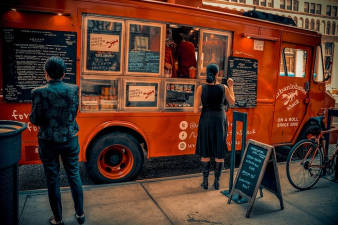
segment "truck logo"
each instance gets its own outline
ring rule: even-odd
[[[294,99],[295,101],[296,96],[298,95],[298,91],[296,89],[295,91],[288,94],[282,94],[282,98],[284,101],[284,103],[282,104],[287,105],[290,101],[291,103]]]
[[[299,98],[301,93],[305,95],[306,93],[305,89],[302,87],[296,84],[289,84],[289,85],[282,88],[277,91],[276,98],[277,100],[281,95],[281,100],[283,101],[283,105],[285,106],[288,111],[290,110],[300,103]]]

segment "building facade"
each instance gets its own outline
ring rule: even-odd
[[[324,61],[331,61],[331,71],[332,77],[327,83],[327,90],[332,93],[338,104],[338,14],[337,10],[338,6],[338,0],[203,0],[203,5],[207,5],[225,8],[244,12],[255,9],[257,10],[292,18],[298,27],[301,28],[315,31],[322,34],[322,45]]]

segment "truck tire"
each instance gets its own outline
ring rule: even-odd
[[[91,146],[88,150],[86,168],[87,166],[87,172],[94,182],[99,183],[108,183],[121,182],[131,180],[136,177],[142,168],[144,160],[141,147],[137,140],[133,136],[126,133],[116,132],[106,134],[98,138]]]

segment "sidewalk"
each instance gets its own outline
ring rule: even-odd
[[[219,225],[223,224],[240,225],[248,224],[267,225],[284,225],[288,224],[303,225],[330,225],[338,224],[338,184],[323,178],[310,190],[299,192],[290,185],[285,174],[285,164],[279,164],[278,167],[285,210],[280,210],[279,200],[267,190],[263,189],[263,198],[258,197],[254,203],[250,218],[245,217],[248,204],[227,203],[228,198],[219,192],[228,189],[229,179],[229,170],[225,170],[221,178],[221,187],[219,191],[212,189],[205,191],[200,188],[201,178],[200,174],[167,178],[106,185],[84,186],[86,225],[110,225],[114,224],[125,225],[178,225],[182,224],[193,225],[205,224]],[[39,190],[19,192],[20,203],[19,207],[20,225],[48,225],[48,219],[51,214],[46,190]],[[76,225],[72,200],[69,188],[63,188],[63,217],[66,225]],[[213,173],[209,178],[209,183],[213,183]]]

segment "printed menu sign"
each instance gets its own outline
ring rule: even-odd
[[[158,85],[158,83],[153,83],[133,82],[127,82],[125,87],[126,93],[126,102],[125,106],[128,107],[157,107]]]
[[[43,30],[36,30],[20,29],[6,28],[2,30],[3,42],[3,77],[4,99],[9,102],[31,102],[31,90],[46,83],[44,73],[44,65],[46,60],[52,56],[59,56],[64,59],[66,66],[66,73],[64,81],[68,83],[76,83],[76,43],[77,37],[76,32],[53,31]]]
[[[228,76],[234,80],[234,91],[236,100],[235,107],[243,107],[247,108],[256,106],[257,94],[257,79],[258,63],[256,59],[245,58],[235,57],[229,57]]]

